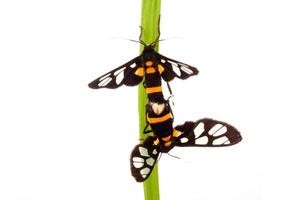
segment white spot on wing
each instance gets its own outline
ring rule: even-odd
[[[187,143],[189,139],[185,137],[184,137],[180,139],[181,143]]]
[[[133,162],[133,166],[138,169],[144,166],[144,163],[137,162]]]
[[[220,145],[225,144],[228,140],[229,139],[225,136],[222,137],[217,139],[213,141],[213,145]]]
[[[139,147],[139,151],[141,155],[146,157],[150,157],[148,153],[148,150],[147,149],[143,147]]]
[[[225,144],[230,144],[230,141],[229,140],[224,143]]]
[[[156,161],[152,158],[148,158],[146,161],[147,164],[151,166],[153,166],[155,162]]]
[[[134,63],[129,66],[132,68],[136,67],[136,63]]]
[[[168,62],[170,62],[173,66],[177,66],[179,65],[175,62],[169,60]]]
[[[227,128],[223,125],[221,124],[217,124],[211,128],[208,133],[209,135],[218,136],[223,134],[227,132]]]
[[[182,66],[181,69],[182,70],[188,74],[193,74],[193,71],[187,67],[186,66]]]
[[[127,67],[122,67],[122,68],[114,72],[114,76],[116,76],[126,68]]]
[[[108,77],[100,81],[98,85],[100,87],[105,86],[113,79],[110,77]]]
[[[175,72],[177,76],[181,76],[181,73],[178,67],[172,65],[172,68],[174,72]]]
[[[132,158],[133,162],[144,162],[144,159],[139,157],[134,157]]]
[[[162,60],[161,58],[161,62],[164,63],[167,61],[163,59]]]
[[[208,137],[206,136],[204,136],[199,138],[194,142],[197,144],[202,145],[206,145],[208,142]]]
[[[108,77],[112,74],[110,73],[106,75],[101,77],[99,80],[99,82]]]
[[[156,149],[154,149],[152,153],[154,155],[156,155],[158,153]]]
[[[120,84],[124,77],[124,71],[120,72],[116,77],[116,83],[119,84]]]
[[[150,170],[149,168],[145,168],[141,170],[140,171],[141,175],[145,175],[149,174]]]
[[[205,130],[204,127],[204,123],[202,122],[200,122],[196,127],[194,130],[195,138],[201,137],[200,136],[204,131]]]

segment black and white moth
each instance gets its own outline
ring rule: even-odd
[[[142,143],[135,146],[130,157],[131,172],[136,181],[141,182],[145,181],[151,173],[160,154],[168,152],[175,146],[184,147],[221,147],[233,145],[241,141],[242,137],[237,129],[227,123],[207,118],[199,120],[195,122],[186,122],[182,125],[173,127],[173,115],[168,101],[164,99],[162,88],[162,80],[168,82],[172,80],[176,77],[183,80],[198,74],[198,70],[196,68],[186,64],[166,57],[156,52],[154,48],[159,39],[147,46],[140,38],[140,43],[144,45],[144,49],[140,56],[133,59],[119,67],[103,75],[88,84],[91,89],[107,88],[114,89],[123,85],[134,86],[144,81],[145,90],[148,95],[148,102],[146,106],[146,120],[152,131],[155,136],[148,136]]]
[[[227,123],[220,121],[207,118],[202,119],[195,122],[188,121],[181,125],[173,127],[173,117],[168,101],[162,104],[150,103],[147,105],[148,109],[146,115],[148,125],[149,124],[154,135],[153,136],[149,136],[140,144],[136,145],[131,154],[131,158],[130,159],[132,176],[139,182],[145,181],[151,173],[160,154],[169,152],[174,147],[222,147],[234,145],[242,140],[242,138],[238,130],[231,125]]]
[[[158,102],[162,102],[164,101],[161,84],[162,84],[162,80],[168,82],[172,80],[176,77],[180,79],[186,79],[193,75],[197,75],[198,71],[196,68],[186,64],[166,57],[156,52],[154,49],[156,42],[149,45],[144,44],[141,40],[141,42],[145,47],[141,54],[135,58],[117,68],[101,76],[90,83],[89,82],[89,87],[93,89],[106,88],[114,89],[119,87],[123,85],[132,86],[138,85],[140,83],[144,80],[144,85],[150,101]]]

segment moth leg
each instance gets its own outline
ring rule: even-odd
[[[149,126],[148,122],[143,131],[143,134],[147,134],[153,132],[151,128],[151,130],[147,130],[147,129]]]

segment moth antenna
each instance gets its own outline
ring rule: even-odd
[[[161,40],[157,40],[151,43],[149,46],[155,47],[155,45],[159,42],[167,40],[165,39],[159,39]]]
[[[184,39],[181,37],[169,37],[171,38],[161,39],[157,40],[151,43],[150,45],[154,47],[156,44],[156,43],[168,40],[177,39]]]
[[[134,42],[141,44],[143,44],[141,42],[136,40],[130,39],[127,40]]]
[[[139,41],[131,39],[130,39],[123,37],[113,37],[110,39],[115,39],[128,40],[132,42],[138,43],[142,45],[147,46],[143,41]]]
[[[147,45],[143,40],[142,38],[143,28],[144,27],[140,26],[140,30],[139,43],[145,46],[147,46]]]

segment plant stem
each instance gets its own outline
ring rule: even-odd
[[[142,0],[142,12],[141,16],[142,36],[143,41],[147,44],[149,44],[157,38],[159,25],[158,21],[160,16],[160,8],[161,4],[160,0]],[[158,167],[157,162],[151,174],[145,182],[143,183],[144,187],[144,194],[145,200],[159,200],[159,190]],[[145,106],[147,102],[147,95],[144,87],[141,83],[138,88],[138,99],[139,121],[139,133],[140,139],[145,139],[146,137],[143,131],[146,125],[146,120],[145,115],[146,111]],[[143,49],[143,45],[141,45],[140,50],[141,52]],[[158,43],[156,46],[156,50],[158,50]]]

